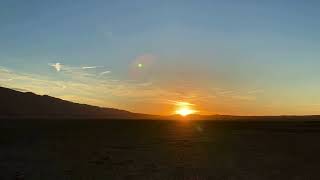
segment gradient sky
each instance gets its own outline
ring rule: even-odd
[[[273,115],[286,114],[320,114],[320,10],[320,1],[312,0],[270,0],[266,1],[256,0],[167,0],[59,0],[55,1],[43,0],[0,0],[0,86],[30,91],[40,94],[46,94],[68,100],[100,106],[120,108],[136,112],[159,114],[170,114],[174,111],[176,102],[182,101],[190,103],[203,114]]]

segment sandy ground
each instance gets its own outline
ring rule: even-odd
[[[320,122],[225,122],[203,121],[145,121],[133,120],[129,121],[73,120],[56,121],[44,120],[0,120],[0,180],[24,179],[29,180],[43,180],[47,179],[58,180],[106,180],[110,179],[141,180],[204,180],[208,179],[239,180],[278,180],[320,179]]]

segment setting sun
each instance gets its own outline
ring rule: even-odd
[[[196,113],[197,111],[191,108],[190,106],[194,106],[195,105],[187,102],[176,102],[177,110],[176,109],[175,114],[177,114],[183,116],[188,116],[188,115]]]
[[[187,116],[196,112],[197,111],[186,108],[180,108],[182,109],[178,109],[176,112],[176,114],[183,116]]]

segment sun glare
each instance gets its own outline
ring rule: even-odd
[[[185,117],[186,116],[196,113],[197,111],[191,108],[192,107],[189,107],[194,105],[186,102],[177,102],[176,104],[178,107],[176,111],[175,110],[175,114],[177,114]]]
[[[195,113],[195,111],[187,108],[180,108],[182,109],[178,109],[176,112],[176,114],[183,116],[187,116],[191,114]]]

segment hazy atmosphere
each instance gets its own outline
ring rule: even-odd
[[[320,56],[320,22],[319,1],[277,0],[264,1],[252,0],[237,1],[233,0],[169,1],[138,0],[134,1],[110,1],[94,0],[62,1],[34,0],[27,1],[1,0],[0,6],[0,85],[22,91],[30,91],[40,94],[44,94],[80,103],[123,109],[135,112],[165,115],[173,114],[179,105],[189,105],[198,113],[203,114],[268,115],[286,115],[320,114],[319,76]]]

